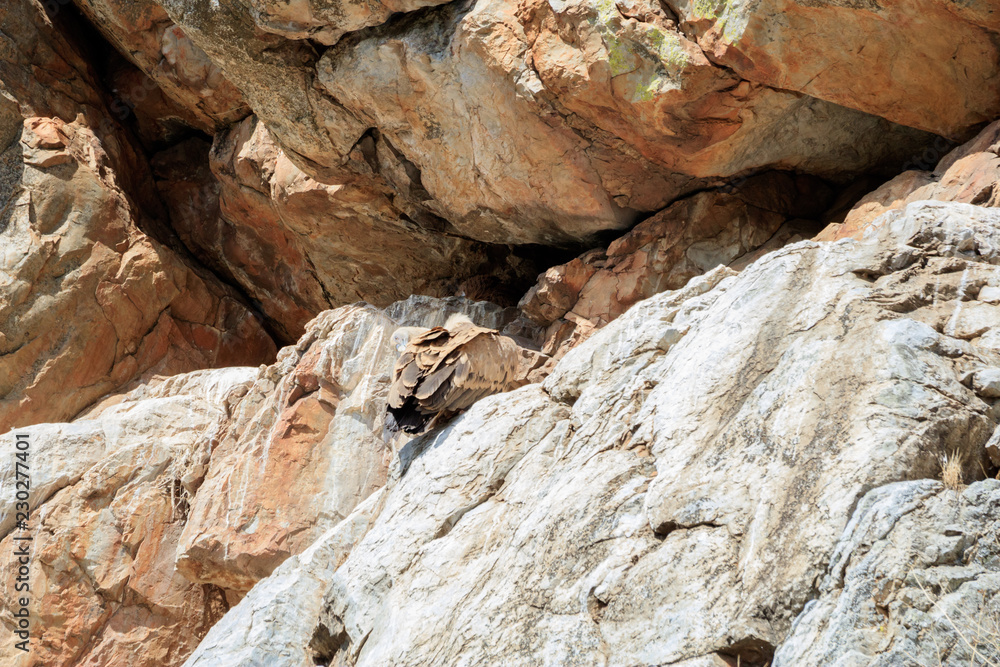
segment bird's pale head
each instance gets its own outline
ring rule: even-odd
[[[417,336],[428,331],[428,328],[420,327],[402,327],[395,330],[391,339],[392,344],[398,354],[401,354],[412,339]]]

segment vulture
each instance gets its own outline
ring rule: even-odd
[[[438,418],[447,418],[467,408],[480,399],[513,387],[520,363],[521,349],[518,343],[494,330],[478,326],[463,315],[452,315],[443,327],[435,327],[428,330],[410,327],[398,329],[393,339],[401,353],[393,370],[393,383],[389,391],[385,427],[391,433],[403,432],[417,434],[429,429]]]

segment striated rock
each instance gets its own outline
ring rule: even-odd
[[[83,13],[119,51],[152,80],[151,85],[142,80],[118,81],[117,92],[120,96],[113,111],[118,112],[127,104],[141,104],[145,97],[161,91],[186,112],[183,121],[200,130],[211,133],[245,117],[249,112],[240,93],[224,76],[221,71],[198,46],[191,42],[182,29],[171,21],[161,7],[152,0],[73,0]]]
[[[0,221],[0,432],[17,425],[69,418],[106,393],[117,390],[147,372],[180,372],[206,367],[266,361],[273,357],[275,346],[258,321],[232,290],[223,287],[211,275],[189,268],[185,259],[162,244],[172,240],[144,155],[107,106],[101,84],[66,25],[70,12],[54,8],[50,16],[35,0],[15,0],[0,7],[0,79],[5,97],[16,100],[20,114],[37,114],[25,123],[21,143],[6,148],[3,158]],[[22,133],[6,124],[3,137]]]
[[[56,116],[70,122],[82,109],[94,112],[102,108],[103,104],[95,85],[92,71],[76,49],[54,25],[53,17],[47,16],[40,2],[33,0],[11,0],[0,6],[0,25],[5,26],[0,41],[0,87],[8,99],[17,102],[25,116]]]
[[[323,656],[335,646],[339,638],[327,635],[314,638],[313,633],[325,590],[333,573],[368,530],[372,521],[382,509],[384,491],[380,490],[361,503],[349,517],[331,529],[300,555],[289,558],[268,578],[250,590],[245,598],[211,630],[185,664],[190,667],[210,665],[270,665],[276,663],[295,665],[314,665],[314,658]]]
[[[74,424],[42,424],[17,430],[30,436],[29,465],[32,485],[30,531],[33,543],[30,577],[31,653],[16,650],[10,613],[15,607],[14,571],[13,512],[5,510],[0,521],[0,564],[4,573],[0,594],[0,662],[11,667],[45,666],[111,665],[132,667],[179,664],[229,606],[221,588],[188,582],[174,570],[173,561],[191,498],[185,479],[201,459],[209,455],[213,438],[228,416],[229,409],[254,379],[256,369],[237,368],[198,372],[173,378],[159,378]],[[14,457],[0,460],[0,491],[5,504],[14,498]],[[5,447],[13,440],[13,433],[2,436]]]
[[[384,484],[394,451],[383,439],[383,422],[392,369],[398,354],[390,340],[399,326],[434,326],[453,312],[463,312],[491,329],[501,325],[502,310],[492,305],[456,299],[442,301],[425,297],[396,304],[385,312],[362,303],[327,312],[314,319],[296,345],[282,349],[277,363],[262,371],[220,434],[203,482],[198,489],[177,551],[177,568],[186,578],[241,594],[272,573],[284,560],[302,551],[351,514],[355,507]]]
[[[980,0],[959,4],[937,0],[922,0],[906,3],[817,3],[804,0],[766,0],[762,2],[707,3],[694,0],[671,0],[667,3],[680,17],[682,30],[698,43],[712,61],[734,70],[738,75],[756,83],[799,92],[879,116],[901,124],[959,138],[975,125],[995,119],[1000,112],[1000,95],[993,84],[1000,58],[996,37],[1000,29],[1000,14],[992,3]]]
[[[250,0],[251,13],[255,22],[260,29],[293,39],[312,39],[326,45],[335,44],[344,34],[386,22],[393,14],[411,12],[426,7],[444,4],[445,0],[392,0],[336,2],[332,0]]]
[[[542,655],[555,662],[654,664],[691,659],[715,652],[761,663],[786,635],[831,557],[853,506],[868,489],[901,477],[937,474],[937,455],[956,447],[978,460],[993,425],[988,405],[958,383],[955,368],[970,358],[992,355],[923,323],[928,313],[891,310],[881,283],[870,284],[853,273],[899,251],[892,239],[921,245],[907,225],[923,226],[924,234],[961,235],[963,225],[991,229],[998,217],[966,207],[940,210],[915,209],[883,237],[882,246],[798,244],[771,255],[698,297],[677,304],[670,293],[644,301],[565,357],[543,386],[484,401],[442,434],[415,442],[413,463],[402,460],[382,514],[334,576],[324,617],[328,631],[342,622],[347,639],[335,657],[355,664],[417,664],[428,661],[537,664]],[[928,267],[911,266],[908,286],[920,294],[919,277],[941,281],[940,300],[961,303],[962,271],[941,274],[932,267],[956,262],[927,250]],[[970,261],[968,284],[977,268],[996,278],[995,267]],[[894,285],[892,272],[880,280]]]
[[[208,264],[233,277],[252,296],[286,341],[300,337],[306,323],[322,310],[361,300],[383,307],[414,293],[444,296],[456,292],[467,278],[493,276],[513,285],[525,283],[538,272],[533,262],[514,256],[508,247],[491,247],[413,224],[394,204],[391,197],[352,185],[323,185],[300,171],[273,141],[264,125],[252,118],[217,136],[211,155],[211,175],[206,166],[192,171],[190,164],[206,164],[206,145],[195,138],[158,155],[153,161],[161,191],[171,206],[174,224],[180,236]]]
[[[382,422],[391,368],[397,354],[390,339],[398,324],[370,306],[351,306],[323,314],[311,323],[304,337],[293,347],[284,348],[277,363],[267,368],[239,405],[231,422],[220,436],[204,481],[193,502],[177,553],[177,569],[188,579],[244,593],[291,555],[302,552],[320,536],[346,518],[360,502],[383,485],[392,450],[382,441]]]
[[[913,202],[925,200],[954,201],[992,207],[1000,206],[1000,120],[990,125],[974,138],[946,154],[932,170],[913,169],[905,171],[860,199],[849,212],[842,223],[832,223],[817,236],[815,240],[836,240],[842,238],[861,238],[867,226],[886,211],[900,209]],[[939,153],[929,148],[926,156],[932,163],[923,165],[929,169]]]
[[[156,0],[173,22],[221,69],[224,75],[242,94],[247,104],[277,138],[291,160],[324,182],[342,184],[363,175],[344,168],[343,164],[366,129],[339,109],[335,104],[314,87],[315,73],[313,66],[319,57],[312,45],[304,41],[291,41],[275,34],[261,31],[254,21],[248,8],[241,0],[220,0],[208,3],[197,0]]]
[[[393,451],[381,438],[386,392],[396,353],[390,339],[397,326],[432,325],[454,312],[462,312],[490,327],[500,326],[511,314],[489,303],[422,298],[397,303],[389,310],[398,322],[372,306],[358,305],[327,312],[312,323],[306,336],[269,367],[209,370],[152,379],[128,394],[106,397],[71,424],[41,424],[17,430],[30,438],[32,530],[35,546],[31,583],[33,640],[37,648],[27,657],[14,650],[9,613],[0,614],[0,657],[5,665],[104,665],[156,666],[180,664],[232,603],[289,557],[318,569],[310,589],[294,599],[316,618],[325,588],[316,584],[367,530],[367,522],[378,514],[381,489]],[[0,565],[12,574],[14,512],[0,513]],[[0,492],[3,498],[14,499],[14,457],[0,463]],[[2,586],[3,609],[13,609],[14,586]],[[313,630],[313,620],[303,623],[301,651],[307,646]]]
[[[167,13],[233,82],[294,164],[319,182],[393,196],[393,204],[422,227],[444,224],[450,233],[490,243],[563,243],[586,239],[598,231],[629,226],[638,212],[660,210],[679,195],[751,170],[769,167],[797,169],[838,178],[899,160],[930,139],[928,135],[886,123],[882,119],[798,94],[750,83],[711,63],[696,44],[679,33],[670,13],[658,4],[640,1],[623,10],[577,2],[555,8],[537,1],[520,8],[488,0],[414,10],[420,3],[357,6],[319,2],[266,2],[160,0]],[[338,40],[322,53],[313,47]],[[383,10],[398,12],[382,24]]]
[[[985,479],[961,491],[943,489],[934,481],[901,482],[876,489],[864,495],[835,551],[816,600],[810,602],[796,622],[790,637],[775,654],[774,666],[909,664],[953,666],[996,663],[1000,658],[1000,600],[995,593],[1000,587],[1000,535],[1000,482]]]
[[[120,123],[120,117],[105,104],[107,98],[94,67],[84,57],[78,40],[70,36],[78,33],[69,11],[61,11],[68,0],[45,6],[38,0],[11,0],[0,5],[0,25],[4,26],[0,39],[0,95],[16,103],[22,118],[49,117],[90,128],[99,143],[109,168],[114,169],[117,186],[132,199],[143,220],[144,230],[157,233],[162,241],[167,235],[165,221],[150,175],[149,167],[137,144]]]
[[[830,626],[800,620],[831,605],[812,603],[821,582],[832,600],[855,581],[835,575],[859,547],[886,554],[862,526],[877,494],[891,495],[894,481],[938,476],[941,455],[963,454],[967,481],[989,468],[983,447],[995,427],[993,407],[960,382],[971,370],[997,364],[989,333],[1000,327],[1000,310],[974,300],[983,286],[1000,284],[1000,213],[973,205],[923,203],[887,217],[866,242],[798,243],[767,255],[736,275],[724,267],[692,280],[686,289],[646,298],[564,357],[544,383],[482,400],[443,430],[410,441],[393,461],[379,511],[361,540],[345,525],[355,546],[331,576],[313,564],[288,561],[276,580],[261,580],[197,653],[197,665],[259,664],[249,655],[268,656],[272,665],[303,665],[301,649],[279,654],[283,639],[260,632],[242,642],[247,622],[279,613],[282,591],[331,581],[310,646],[321,664],[380,665],[411,664],[763,664],[796,648],[785,641],[805,630],[802,647]],[[883,562],[904,565],[914,534],[929,530],[922,556],[929,578],[963,594],[941,599],[939,610],[971,610],[979,591],[995,589],[991,538],[975,538],[976,527],[995,524],[994,482],[971,487],[965,505],[934,481],[907,486],[928,500],[917,527],[900,532],[901,554]],[[987,550],[966,554],[967,573],[958,572],[958,544]],[[314,597],[305,592],[301,623],[312,617]],[[972,523],[956,532],[949,525],[963,511]],[[344,541],[330,540],[333,562],[341,561]],[[841,650],[840,633],[827,646]]]
[[[731,263],[775,238],[780,227],[790,219],[817,216],[829,198],[826,187],[812,180],[777,172],[748,179],[737,189],[703,192],[679,201],[637,226],[603,250],[592,250],[566,264],[548,269],[519,303],[524,314],[537,324],[547,327],[545,352],[559,356],[595,330],[615,319],[637,302],[660,292],[682,288],[691,278],[719,266]],[[802,239],[791,234],[783,242]]]
[[[48,118],[28,119],[19,145],[8,148],[7,163],[13,190],[5,207],[0,284],[0,432],[25,424],[69,419],[98,398],[147,373],[171,374],[200,368],[264,362],[272,359],[276,348],[258,320],[232,293],[209,276],[190,269],[177,254],[142,233],[136,225],[135,205],[120,187],[111,161],[88,127]]]
[[[880,665],[910,661],[951,666],[1000,660],[998,508],[1000,453],[1000,121],[951,150],[1000,113],[998,15],[986,2],[853,3],[528,0],[349,0],[10,0],[0,5],[0,433],[31,436],[31,655],[14,648],[14,457],[0,463],[0,664],[106,667],[373,665]],[[453,311],[525,340],[518,390],[486,398],[435,432],[386,442],[383,419],[397,327],[441,325]],[[904,161],[907,170],[844,213],[863,186]],[[558,264],[514,307],[540,266]],[[575,254],[629,227],[608,249]],[[808,243],[821,217],[838,222]],[[850,183],[831,210],[832,184]]]
[[[635,211],[659,210],[683,192],[753,168],[780,166],[836,175],[871,166],[890,156],[885,149],[919,139],[912,132],[895,129],[875,118],[782,91],[751,85],[710,64],[696,45],[679,34],[659,4],[636,2],[622,14],[612,5],[530,3],[521,9],[490,0],[452,4],[347,36],[325,53],[318,65],[318,79],[324,89],[366,127],[377,127],[385,140],[418,168],[422,185],[433,200],[426,205],[466,235],[484,240],[547,243],[585,237],[599,230],[625,227]]]

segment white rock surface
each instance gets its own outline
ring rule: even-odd
[[[230,368],[196,372],[157,380],[122,397],[120,402],[101,411],[92,411],[83,419],[70,423],[40,424],[18,429],[2,437],[6,445],[12,443],[15,434],[28,434],[32,489],[31,502],[32,510],[41,505],[61,489],[74,484],[92,467],[122,451],[143,450],[151,454],[150,444],[161,450],[190,449],[206,441],[225,417],[224,401],[228,392],[253,381],[258,369],[243,367]],[[13,457],[5,457],[0,460],[0,498],[4,503],[15,496],[15,461]],[[0,539],[8,534],[14,522],[13,512],[4,512],[0,518]]]
[[[996,425],[992,405],[959,380],[999,361],[988,337],[1000,324],[1000,310],[975,298],[981,288],[1000,279],[1000,212],[973,206],[921,202],[881,219],[864,242],[799,243],[768,255],[736,276],[718,270],[677,292],[668,292],[641,302],[562,359],[546,382],[483,400],[443,430],[413,440],[400,450],[384,491],[384,507],[330,579],[316,638],[312,646],[322,664],[351,665],[503,664],[508,665],[681,665],[764,664],[806,625],[794,621],[813,600],[836,593],[824,581],[849,550],[844,545],[866,520],[866,494],[890,494],[899,480],[937,477],[944,454],[965,454],[967,481],[988,465],[983,447]],[[198,654],[202,664],[246,664],[231,649],[236,643],[220,629]],[[259,617],[280,578],[263,580],[253,591],[253,611],[231,610]],[[255,651],[264,652],[284,629],[255,638]],[[285,661],[276,649],[271,665],[301,665],[301,653]],[[913,487],[937,494],[940,484],[920,481]],[[913,529],[929,526],[952,510],[941,510]],[[955,507],[955,492],[940,492],[941,503]],[[992,556],[982,567],[996,571]]]
[[[246,367],[196,372],[169,378],[158,378],[127,395],[113,398],[73,424],[41,424],[16,430],[29,436],[28,466],[32,489],[28,531],[12,531],[14,488],[13,432],[0,437],[5,454],[0,465],[0,569],[12,576],[18,564],[14,539],[26,535],[32,537],[27,596],[8,580],[0,589],[0,664],[13,667],[75,667],[79,665],[112,664],[133,667],[142,664],[176,664],[171,657],[192,653],[205,630],[222,617],[228,607],[223,590],[193,583],[176,574],[173,561],[189,498],[182,481],[206,454],[234,403],[259,372]],[[21,596],[29,600],[31,652],[16,650],[12,614]]]
[[[196,650],[184,664],[188,667],[225,667],[236,664],[248,667],[267,667],[277,663],[310,667],[314,664],[309,645],[324,593],[334,570],[343,560],[360,537],[367,532],[372,518],[381,510],[384,493],[380,491],[370,496],[346,519],[323,535],[306,551],[285,561],[271,576],[252,589],[243,601],[215,625]]]
[[[775,655],[774,667],[809,665],[867,666],[900,664],[939,665],[943,667],[999,664],[1000,650],[1000,533],[1000,480],[985,480],[960,491],[942,489],[940,483],[924,480],[896,483],[873,490],[864,496],[836,549],[818,599],[810,602],[793,627],[792,634]]]

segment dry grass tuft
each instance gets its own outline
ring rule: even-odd
[[[963,471],[965,463],[965,455],[956,449],[950,454],[941,457],[941,480],[946,488],[954,490],[961,490],[964,486]]]

